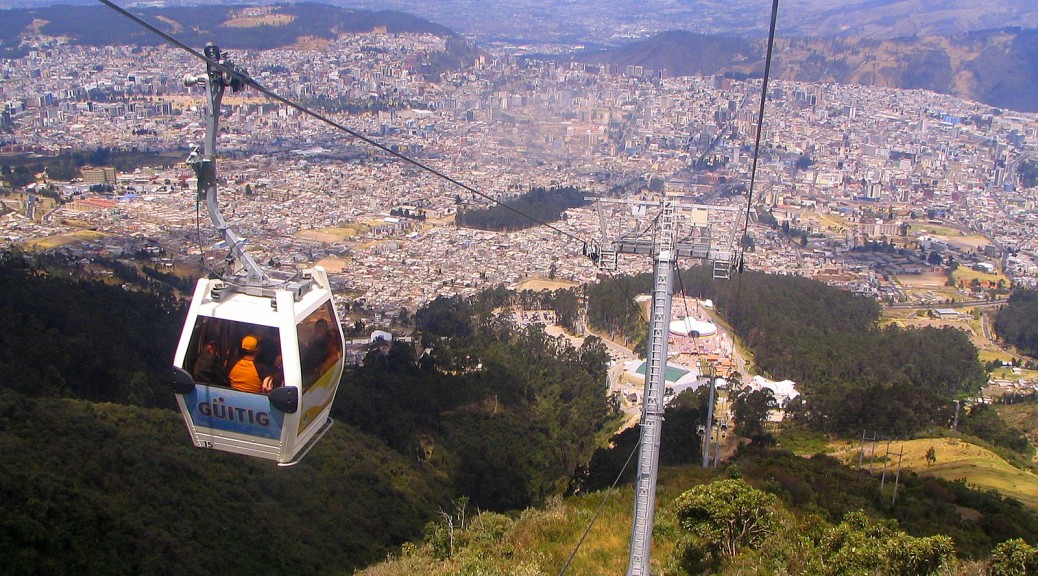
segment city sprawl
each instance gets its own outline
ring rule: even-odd
[[[489,55],[431,82],[418,73],[418,62],[445,47],[437,36],[371,33],[301,49],[229,52],[262,85],[495,198],[505,200],[534,186],[574,185],[594,194],[656,199],[658,190],[680,202],[747,205],[761,80],[675,76],[638,67],[601,67]],[[1013,285],[1038,285],[1035,235],[1037,187],[1026,187],[1019,170],[1037,157],[1038,117],[929,92],[860,86],[770,83],[744,262],[751,269],[813,277],[891,302],[912,301],[938,305],[949,299],[988,300]],[[464,294],[537,276],[587,283],[597,274],[579,242],[542,225],[507,234],[459,228],[452,217],[458,209],[486,206],[489,202],[287,107],[249,91],[226,95],[218,147],[224,214],[258,260],[298,267],[319,263],[329,269],[336,288],[378,310],[414,309],[439,295]],[[205,64],[173,47],[83,47],[40,36],[27,57],[0,62],[4,151],[53,155],[102,147],[188,154],[202,139],[204,93],[182,81],[203,71]],[[42,174],[36,183],[2,201],[14,211],[0,218],[0,239],[11,247],[91,229],[102,233],[93,239],[50,248],[74,261],[161,248],[173,266],[196,264],[201,246],[210,258],[222,258],[203,210],[198,234],[194,175],[186,164],[120,173],[87,167],[80,181],[56,182]],[[938,274],[951,261],[978,271],[980,281],[943,291],[913,288],[910,278]],[[601,236],[596,208],[573,208],[557,226],[581,239]],[[629,227],[630,207],[608,204],[608,221]],[[44,204],[33,192],[42,185],[54,185],[65,202]],[[621,272],[648,272],[648,259],[620,258]],[[111,183],[114,193],[90,193],[95,183]]]

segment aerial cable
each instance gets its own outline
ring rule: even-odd
[[[754,152],[751,170],[751,177],[744,226],[744,237],[747,231],[752,207],[753,192],[756,176],[758,159],[765,112],[765,107],[775,35],[779,0],[773,0],[772,10],[765,62],[765,68],[762,83],[761,96],[756,131]]]
[[[340,130],[380,150],[465,190],[524,217],[537,224],[548,228],[580,243],[587,242],[573,234],[521,211],[482,192],[440,171],[392,149],[342,124],[304,106],[279,95],[263,86],[243,72],[208,57],[159,29],[145,20],[133,14],[109,0],[98,1],[159,36],[168,42],[262,93],[269,98]]]
[[[574,558],[609,499],[612,493],[611,491],[615,488],[633,457],[639,448],[639,444],[635,442],[635,447],[629,455],[623,466],[614,481],[610,487],[610,491],[605,492],[602,502],[598,506],[589,523],[571,554],[566,561],[560,570],[558,576],[563,576]]]
[[[748,233],[748,228],[752,207],[754,187],[756,179],[757,167],[765,113],[765,106],[767,98],[767,90],[770,74],[777,20],[779,0],[773,0],[765,62],[765,66],[762,85],[751,173],[743,231],[738,241],[741,246]],[[744,270],[744,259],[742,251],[738,251],[736,295],[729,316],[734,328],[739,301],[741,296],[742,274]]]

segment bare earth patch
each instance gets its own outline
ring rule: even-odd
[[[331,257],[327,257],[317,262],[316,265],[322,267],[330,274],[338,274],[343,272],[347,266],[347,262],[342,259]]]
[[[262,26],[282,26],[291,23],[295,18],[294,16],[285,14],[264,14],[266,15],[246,16],[236,17],[225,22],[224,25],[228,27],[239,28],[248,28]]]
[[[294,235],[295,237],[325,243],[331,243],[340,242],[357,235],[356,231],[350,228],[325,228],[316,230],[301,230]]]
[[[37,35],[41,34],[42,28],[51,22],[43,19],[35,18],[30,24],[28,28],[32,30],[33,34]]]
[[[919,275],[908,275],[898,276],[897,279],[903,286],[913,288],[943,288],[948,279],[945,274],[934,272],[927,272]]]
[[[107,235],[100,232],[89,230],[80,230],[74,232],[30,240],[24,244],[24,249],[32,251],[46,251],[58,247],[82,241],[93,241],[103,238]]]
[[[311,50],[323,50],[328,48],[333,42],[331,39],[322,38],[314,36],[302,36],[297,39],[295,43],[285,47],[287,49],[304,51]]]
[[[516,290],[520,291],[527,290],[537,291],[546,290],[555,290],[572,288],[578,284],[567,281],[551,280],[539,278],[531,278],[521,282],[516,286]]]
[[[183,26],[179,23],[166,16],[158,15],[156,19],[170,26],[170,32],[175,33],[173,34],[179,33],[183,30]]]

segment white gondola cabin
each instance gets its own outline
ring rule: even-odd
[[[276,290],[271,298],[232,291],[222,280],[202,279],[198,282],[174,359],[176,397],[194,445],[274,460],[283,465],[294,464],[331,425],[330,410],[343,369],[343,338],[325,272],[319,268],[309,271],[310,278]],[[254,385],[245,378],[236,378],[235,368],[247,365],[257,381]]]
[[[220,105],[225,88],[242,89],[252,82],[243,69],[236,68],[215,45],[206,46],[207,71],[203,76],[185,78],[186,85],[204,87],[208,99],[205,141],[187,158],[197,177],[198,202],[204,201],[211,220],[229,251],[224,261],[233,268],[217,278],[203,278],[198,281],[174,358],[173,387],[194,445],[273,460],[284,466],[296,463],[331,426],[330,410],[343,369],[344,345],[341,327],[333,303],[329,280],[323,268],[316,267],[285,280],[272,279],[244,249],[245,241],[236,236],[221,216],[217,196],[216,157],[215,149]]]

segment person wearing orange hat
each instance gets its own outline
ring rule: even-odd
[[[242,339],[241,346],[242,356],[231,369],[228,375],[230,386],[236,390],[252,393],[262,393],[268,391],[264,389],[263,382],[271,373],[270,369],[256,360],[260,347],[260,342],[255,336],[247,335]]]

